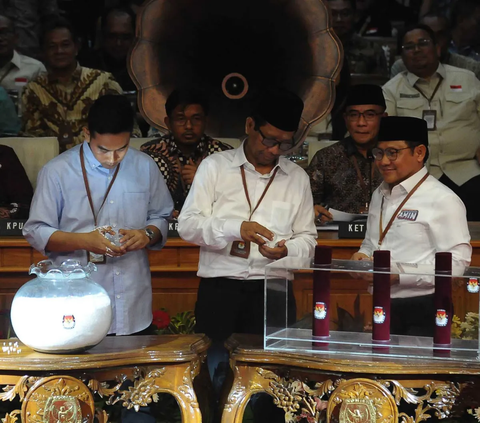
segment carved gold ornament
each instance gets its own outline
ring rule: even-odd
[[[282,378],[273,371],[257,368],[256,373],[263,381],[262,385],[266,386],[265,391],[273,397],[274,403],[286,412],[285,419],[286,423],[294,423],[304,418],[310,421],[318,421],[326,416],[326,422],[337,420],[343,423],[418,423],[429,420],[431,416],[428,412],[432,412],[437,417],[441,419],[448,417],[454,404],[460,393],[461,387],[453,382],[431,381],[419,381],[419,386],[415,388],[405,387],[397,380],[373,380],[364,378],[327,380],[320,382],[310,382],[287,376]],[[234,401],[243,394],[243,385],[237,380],[238,385],[235,390],[235,384],[228,402]],[[405,403],[417,405],[413,416],[402,411],[402,407]],[[419,394],[420,389],[425,393]]]
[[[94,404],[93,395],[85,384],[80,380],[70,376],[53,376],[39,379],[29,390],[22,404],[22,423],[92,423],[94,416]]]
[[[43,420],[44,423],[82,423],[82,416],[80,404],[77,398],[69,396],[51,396],[46,402]]]

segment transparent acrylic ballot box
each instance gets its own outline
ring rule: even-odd
[[[374,270],[372,261],[331,260],[331,265],[321,267],[315,266],[312,259],[286,257],[267,266],[265,272],[265,310],[264,349],[301,353],[337,354],[357,356],[377,355],[391,357],[443,359],[461,361],[480,361],[480,352],[478,323],[480,276],[480,268],[453,266],[451,272],[435,272],[435,266],[392,262],[389,270]],[[379,279],[389,284],[389,297],[383,296],[381,308],[374,293],[374,286],[378,287]],[[390,317],[389,334],[378,337],[380,323],[385,323],[387,312]],[[319,334],[318,325],[321,319],[328,319],[325,330]],[[439,298],[439,286],[443,286],[443,297]],[[323,280],[320,293],[318,287],[318,280]]]

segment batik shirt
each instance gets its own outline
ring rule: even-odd
[[[100,97],[107,94],[122,94],[122,90],[111,74],[97,70],[78,66],[67,83],[61,83],[47,74],[42,74],[25,86],[22,97],[22,104],[24,128],[25,135],[41,137],[55,136],[59,138],[60,150],[61,152],[83,142],[82,128],[87,125],[88,112],[92,104]],[[139,135],[134,132],[135,137]]]
[[[232,149],[232,147],[208,136],[204,134],[191,156],[185,156],[178,147],[172,134],[168,133],[157,139],[147,142],[141,146],[141,150],[151,156],[157,164],[164,178],[174,201],[175,210],[180,210],[190,189],[190,185],[182,183],[181,173],[181,169],[184,165],[188,164],[190,159],[198,165],[202,159],[216,152]]]
[[[382,178],[372,160],[365,157],[357,150],[351,136],[341,141],[318,151],[313,158],[307,170],[310,180],[314,203],[320,205],[327,205],[334,209],[350,213],[360,213],[370,201],[371,195],[381,182]],[[361,175],[364,182],[364,187],[359,181],[353,160],[356,160]]]

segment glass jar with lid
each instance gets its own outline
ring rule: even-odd
[[[97,268],[92,262],[83,267],[77,260],[68,260],[56,267],[51,260],[45,260],[31,266],[29,274],[35,274],[37,277],[23,285],[17,292],[13,300],[11,310],[11,319],[13,328],[18,338],[26,345],[40,352],[55,353],[66,353],[83,351],[94,346],[103,340],[107,334],[112,322],[112,312],[111,301],[105,289],[88,277]]]

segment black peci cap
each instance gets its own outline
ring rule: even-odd
[[[297,131],[304,106],[302,99],[292,92],[276,89],[278,90],[269,90],[261,97],[253,114],[263,119],[273,126],[283,131]]]
[[[428,147],[428,130],[426,121],[422,119],[411,117],[386,116],[381,119],[379,132],[377,137],[378,142],[387,141],[406,141],[417,142]]]
[[[377,105],[382,107],[386,110],[386,103],[384,98],[382,89],[380,86],[371,84],[358,84],[360,85],[355,85],[350,88],[347,95],[345,107],[357,105]]]

